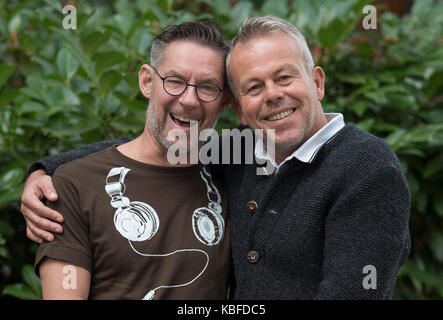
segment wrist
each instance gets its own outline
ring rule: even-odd
[[[28,180],[33,180],[41,176],[47,175],[46,171],[43,169],[38,169],[29,174],[27,181]]]
[[[26,179],[27,180],[34,172],[39,171],[43,171],[45,175],[46,173],[45,166],[43,165],[41,161],[39,161],[32,163],[32,164],[29,168],[27,172]]]

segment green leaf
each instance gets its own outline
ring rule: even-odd
[[[46,4],[54,9],[59,12],[62,12],[62,7],[60,2],[56,0],[44,0],[44,1]]]
[[[109,92],[109,91],[113,90],[122,79],[122,75],[117,72],[113,70],[112,70],[103,74],[101,78],[100,77],[99,90],[100,94],[103,99],[104,99]]]
[[[371,45],[367,42],[358,42],[356,46],[357,51],[366,59],[371,59],[371,58],[373,54],[373,49]]]
[[[318,32],[318,37],[323,46],[327,47],[331,52],[335,49],[339,43],[346,39],[355,27],[357,23],[362,17],[362,10],[364,6],[371,2],[368,0],[350,0],[346,1],[338,1],[330,4],[323,10],[325,18],[323,19],[321,28]]]
[[[362,74],[337,74],[337,78],[342,81],[347,83],[356,84],[365,84],[367,80],[367,76]]]
[[[81,47],[79,43],[72,33],[66,30],[54,27],[49,27],[53,32],[57,34],[71,54],[76,58],[90,78],[92,79],[93,77],[92,73],[89,66],[90,62],[87,56],[81,49]]]
[[[108,41],[110,37],[110,33],[108,32],[102,32],[94,31],[90,33],[80,42],[82,42],[83,52],[90,57],[92,57],[100,47],[104,45]]]
[[[161,8],[157,3],[156,1],[151,0],[149,1],[143,0],[141,1],[145,2],[145,6],[143,18],[150,20],[148,21],[153,21],[158,20],[160,23],[160,27],[162,28],[168,25],[168,18],[164,11]],[[124,30],[126,29],[121,29]]]
[[[39,296],[35,293],[29,288],[23,284],[22,283],[19,283],[15,284],[7,285],[4,289],[2,294],[4,295],[8,295],[24,300],[41,300],[41,297]]]
[[[443,263],[443,234],[442,234],[438,232],[432,232],[430,237],[430,241],[429,244],[435,258],[441,263]]]
[[[17,65],[9,63],[7,64],[0,64],[0,89],[2,88],[14,71]]]
[[[433,206],[436,211],[439,215],[441,217],[443,217],[443,192],[440,192],[440,194],[433,197]]]
[[[94,14],[96,11],[94,10],[92,10],[88,13],[79,13],[77,17],[77,22],[79,30],[80,29],[85,25]]]
[[[100,77],[105,70],[113,66],[122,64],[127,60],[126,56],[122,53],[117,51],[108,51],[106,52],[102,52],[98,54],[94,57],[94,61],[96,62],[96,73],[97,77]]]
[[[213,0],[212,3],[213,10],[219,15],[227,16],[229,15],[230,7],[229,2],[225,0]]]
[[[425,156],[424,152],[421,150],[420,149],[411,147],[406,147],[408,148],[402,148],[396,152],[400,155],[408,155],[422,157],[424,158]]]
[[[438,176],[439,172],[443,174],[443,163],[440,159],[436,158],[438,159],[431,160],[427,163],[423,171],[423,176],[426,178],[431,178],[434,176]],[[436,210],[443,215],[443,207],[441,207],[442,211]]]
[[[360,100],[360,101],[355,102],[352,106],[352,110],[360,117],[362,117],[365,112],[366,111],[368,107],[368,103]]]
[[[4,167],[0,173],[0,209],[4,206],[9,202],[19,200],[21,195],[22,187],[22,182],[25,176],[25,172],[18,162],[12,162],[12,163]],[[6,221],[0,220],[0,233],[7,234],[14,231]]]
[[[262,7],[262,11],[269,15],[272,15],[284,18],[287,16],[288,12],[288,7],[287,5],[288,1],[284,0],[266,0]]]
[[[434,140],[436,136],[439,131],[443,130],[443,125],[423,125],[419,127],[416,127],[409,132],[407,136],[407,138],[410,142],[421,143],[430,143]]]
[[[133,48],[135,48],[136,52],[140,55],[144,57],[148,58],[148,54],[149,50],[148,50],[151,44],[153,39],[153,35],[145,30],[147,29],[145,28],[140,28],[136,29],[132,37],[131,38],[131,43]]]
[[[2,257],[6,259],[9,258],[9,255],[6,249],[7,248],[1,247],[0,248],[0,257]]]
[[[43,114],[46,110],[45,106],[40,103],[39,103],[35,101],[29,100],[25,102],[18,108],[17,113],[18,115],[23,116],[23,115],[28,113]]]
[[[249,17],[251,12],[253,9],[253,5],[251,2],[247,1],[240,1],[231,9],[230,14],[230,23],[229,25],[232,32],[236,31],[238,26],[248,17]]]
[[[11,102],[18,98],[20,95],[20,94],[19,90],[13,89],[9,89],[11,90],[4,90],[0,95],[0,110],[5,107]]]
[[[370,133],[375,121],[375,120],[376,119],[370,118],[356,124],[359,128]]]
[[[113,16],[112,22],[117,28],[121,30],[121,32],[124,36],[128,36],[129,33],[133,23],[134,18],[131,15],[117,14]]]
[[[15,231],[13,226],[8,222],[4,220],[0,220],[0,233],[6,236],[10,236],[14,235]]]
[[[134,120],[135,121],[126,121],[122,120],[120,121],[113,121],[111,124],[112,127],[123,132],[130,132],[135,130],[139,130],[141,125],[138,121]]]
[[[52,74],[57,72],[57,70],[54,64],[53,63],[42,58],[37,56],[32,56],[30,59],[31,61],[36,63],[40,65],[41,69],[43,70],[43,74]]]
[[[41,296],[41,282],[40,278],[36,275],[34,269],[32,265],[24,265],[22,269],[22,276],[24,281],[33,291],[36,295]]]
[[[22,20],[20,14],[17,14],[14,16],[9,20],[8,29],[10,33],[14,32],[18,32],[19,30],[22,26]]]
[[[63,128],[44,128],[43,131],[44,133],[48,133],[56,137],[60,138],[66,136],[72,136],[70,135],[85,133],[91,131],[95,129],[99,126],[96,122],[95,124],[85,125],[72,126]]]
[[[68,84],[70,82],[72,78],[76,73],[79,66],[79,63],[72,55],[67,49],[63,48],[58,52],[57,56],[56,61],[59,72],[62,77],[67,80]]]
[[[408,260],[404,265],[404,272],[410,275],[411,276],[411,280],[413,279],[418,282],[425,284],[431,287],[437,287],[442,285],[443,281],[441,277],[437,274],[436,273],[421,269],[420,266],[415,265],[412,261]]]

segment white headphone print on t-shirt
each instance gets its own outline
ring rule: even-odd
[[[141,241],[150,240],[156,233],[160,226],[160,220],[155,210],[149,204],[138,201],[131,201],[124,195],[126,191],[125,178],[128,173],[131,169],[124,167],[114,167],[109,172],[106,179],[105,191],[111,198],[110,203],[112,207],[117,209],[114,215],[114,225],[121,235],[127,239],[133,251],[142,256],[169,256],[179,252],[202,252],[206,257],[206,264],[202,271],[193,279],[187,283],[174,285],[160,286],[149,291],[142,300],[152,300],[155,295],[155,291],[161,288],[173,288],[186,286],[192,283],[203,274],[209,263],[209,256],[205,251],[198,249],[182,249],[164,254],[147,254],[138,252],[133,246],[131,241]],[[210,246],[216,245],[222,241],[224,234],[225,223],[222,216],[221,197],[219,192],[213,183],[210,174],[204,166],[200,173],[201,178],[206,184],[209,203],[206,207],[202,207],[195,210],[191,218],[192,228],[197,239],[204,244]],[[211,196],[216,198],[211,200]]]

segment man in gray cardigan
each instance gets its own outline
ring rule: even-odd
[[[227,59],[228,80],[236,99],[232,104],[246,129],[263,129],[265,133],[262,139],[257,139],[254,148],[255,159],[271,162],[273,170],[266,175],[256,175],[259,163],[220,166],[229,191],[229,213],[235,282],[233,286],[233,299],[388,299],[392,297],[397,275],[410,250],[409,226],[410,194],[402,168],[394,152],[384,141],[361,130],[351,123],[345,124],[341,114],[324,114],[321,103],[324,93],[325,74],[321,68],[315,65],[303,35],[291,24],[276,17],[249,18],[240,26]],[[39,206],[39,219],[60,217],[57,213],[42,209],[36,198],[53,190],[47,176],[42,176],[42,171],[27,182],[22,199],[22,210],[28,222],[28,236],[36,240],[54,230],[55,223],[46,219],[36,225],[35,208]],[[99,150],[119,140],[90,146],[69,154],[46,158],[34,165],[34,169],[42,168],[50,174],[62,163]],[[268,138],[275,144],[275,155],[266,148]]]

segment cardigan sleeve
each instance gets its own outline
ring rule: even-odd
[[[324,241],[323,278],[321,282],[315,299],[391,299],[399,269],[409,255],[411,244],[408,225],[410,212],[410,194],[406,179],[401,169],[390,166],[376,169],[370,174],[352,186],[339,197],[338,201],[334,203],[325,220],[325,237]]]
[[[44,158],[33,163],[28,170],[28,176],[33,172],[39,169],[45,170],[48,175],[52,176],[58,167],[66,163],[74,160],[80,158],[84,157],[90,154],[98,152],[116,144],[120,144],[128,142],[132,140],[131,138],[127,137],[123,137],[116,140],[112,140],[102,141],[94,143],[66,152],[62,153],[58,155],[48,156]]]

